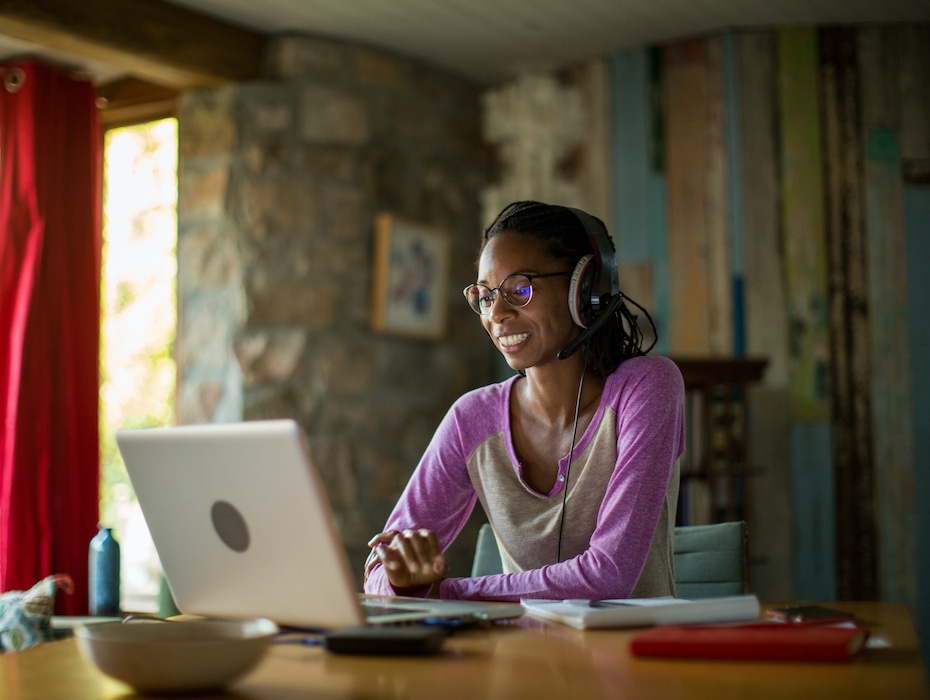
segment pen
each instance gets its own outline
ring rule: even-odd
[[[598,608],[627,607],[634,606],[631,603],[619,601],[601,600],[572,599],[562,601],[565,603],[585,607]]]
[[[604,600],[595,600],[590,602],[590,607],[595,608],[629,607],[635,607],[633,604],[625,602]]]

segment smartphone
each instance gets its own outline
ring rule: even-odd
[[[405,626],[374,625],[358,627],[337,629],[323,634],[323,646],[327,651],[344,654],[389,655],[424,655],[438,652],[447,634],[443,628],[417,625]]]
[[[768,617],[794,624],[831,624],[854,621],[856,617],[851,613],[819,605],[799,605],[769,609],[767,613]]]

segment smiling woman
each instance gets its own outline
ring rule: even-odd
[[[146,611],[156,610],[161,576],[155,551],[114,441],[113,431],[123,428],[174,424],[175,365],[172,353],[176,326],[176,280],[177,120],[169,119],[108,131],[105,142],[105,217],[103,267],[101,430],[101,522],[114,528],[122,553],[121,589],[123,610]]]
[[[506,207],[484,233],[475,282],[464,289],[465,299],[515,376],[499,383],[478,388],[460,397],[446,414],[384,528],[370,540],[364,587],[368,593],[488,600],[652,597],[674,595],[672,538],[679,482],[677,462],[684,448],[683,381],[677,366],[667,358],[647,357],[642,334],[627,303],[638,306],[619,290],[613,245],[602,222],[579,210],[533,202],[517,202]],[[503,574],[450,579],[445,553],[479,501],[487,514],[500,550]]]

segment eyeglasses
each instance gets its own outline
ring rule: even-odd
[[[473,283],[463,289],[463,293],[470,307],[479,315],[488,315],[499,292],[501,297],[511,306],[517,308],[525,307],[531,301],[533,294],[533,279],[571,274],[571,270],[558,272],[539,274],[529,274],[519,273],[510,275],[502,280],[497,288],[491,288],[479,283]]]

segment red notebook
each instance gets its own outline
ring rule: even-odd
[[[636,634],[631,638],[630,649],[634,656],[746,660],[818,661],[847,661],[862,649],[869,634],[867,629],[859,627],[817,626],[802,626],[778,623],[751,623],[740,625],[673,625],[659,626]]]

